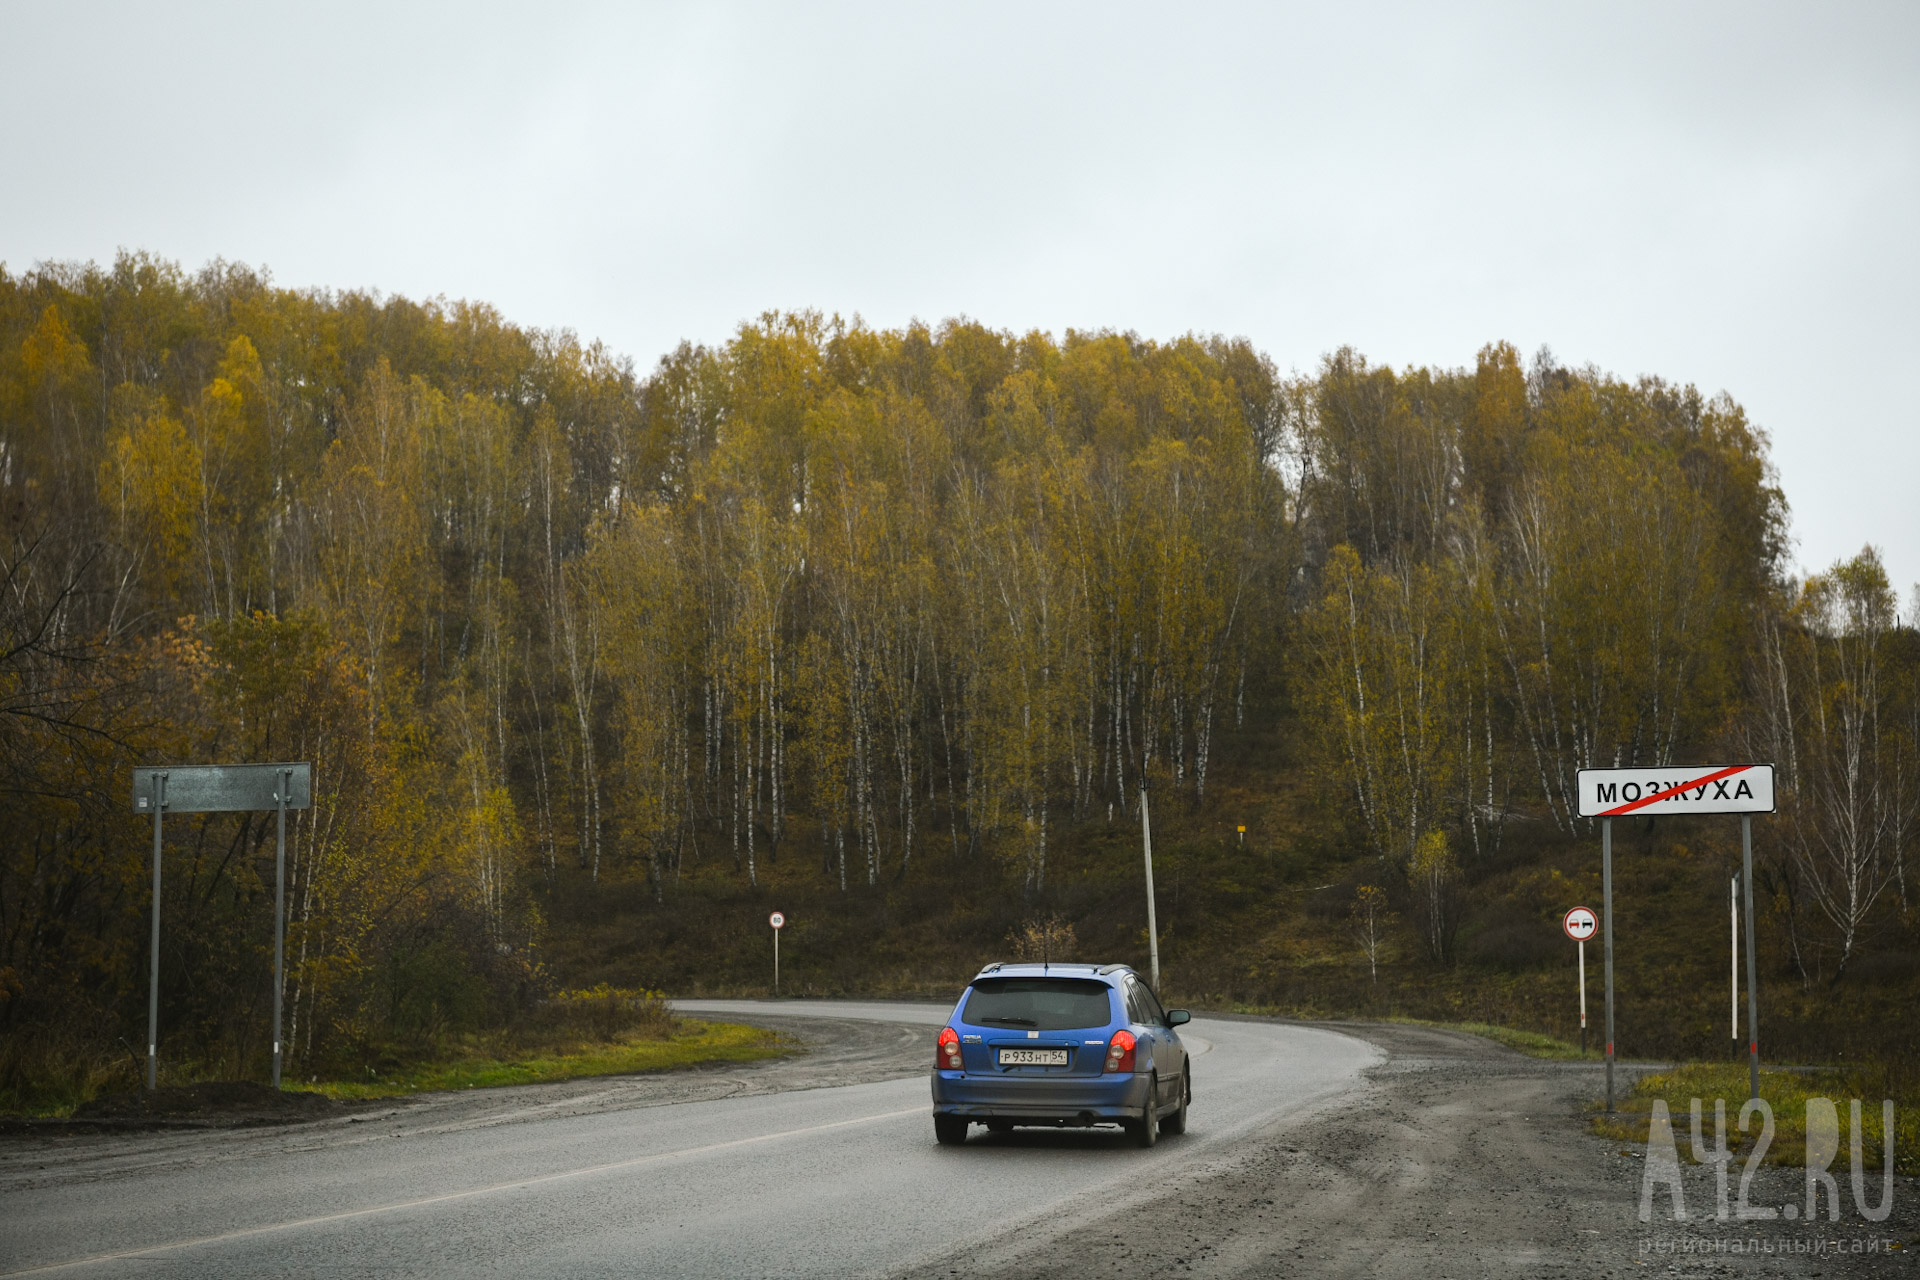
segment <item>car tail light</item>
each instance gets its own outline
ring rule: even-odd
[[[961,1048],[957,1032],[951,1027],[946,1027],[939,1034],[936,1050],[936,1069],[957,1070],[962,1069]]]
[[[1130,1072],[1134,1071],[1136,1040],[1132,1033],[1124,1029],[1114,1033],[1110,1040],[1105,1063],[1105,1071],[1112,1073]]]

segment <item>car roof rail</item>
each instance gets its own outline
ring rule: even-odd
[[[995,972],[1007,967],[1031,966],[1038,963],[1045,968],[1058,967],[1065,969],[1081,969],[1104,975],[1119,972],[1131,972],[1131,966],[1123,964],[1097,965],[1091,962],[1059,962],[1020,960],[1018,961],[997,961],[986,964],[978,971],[979,975]]]

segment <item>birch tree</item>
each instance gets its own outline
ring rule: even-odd
[[[1832,980],[1838,981],[1870,938],[1890,894],[1897,892],[1920,804],[1908,695],[1889,659],[1898,606],[1877,552],[1871,547],[1802,583],[1786,612],[1767,618],[1760,652],[1757,744],[1778,764],[1780,823],[1801,898],[1812,906],[1833,958]]]

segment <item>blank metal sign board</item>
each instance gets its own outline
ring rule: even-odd
[[[1619,769],[1582,769],[1577,776],[1578,814],[1583,817],[1652,816],[1694,813],[1771,813],[1776,808],[1772,764],[1745,764]]]
[[[205,766],[164,766],[136,767],[133,772],[133,807],[136,813],[151,814],[154,794],[155,775],[165,775],[164,804],[166,813],[275,810],[278,806],[278,791],[283,775],[290,784],[286,807],[294,810],[311,808],[311,767],[309,762]]]

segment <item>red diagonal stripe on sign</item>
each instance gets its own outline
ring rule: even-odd
[[[1731,766],[1707,775],[1643,797],[1639,799],[1602,812],[1599,816],[1608,817],[1629,813],[1682,792],[1688,791],[1750,769],[1751,765]]]

